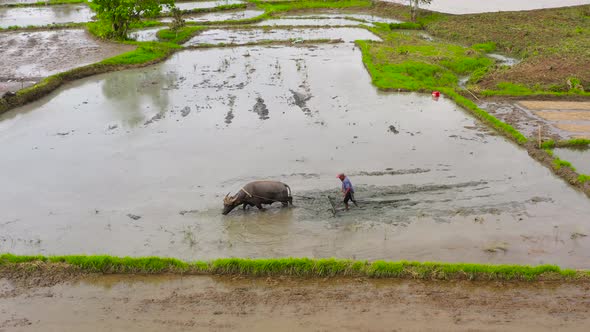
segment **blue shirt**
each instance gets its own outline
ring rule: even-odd
[[[346,178],[342,181],[342,190],[346,192],[349,188],[351,193],[354,193],[354,189],[352,184],[348,177],[344,177]]]

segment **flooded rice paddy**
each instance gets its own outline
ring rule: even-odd
[[[209,8],[213,8],[221,6],[237,4],[245,3],[245,1],[239,0],[221,0],[217,1],[208,1],[186,2],[175,2],[175,6],[181,10],[186,11],[184,10],[200,9]],[[164,12],[169,11],[165,7]]]
[[[121,44],[104,42],[92,37],[84,29],[59,29],[61,30],[42,31],[0,32],[0,94],[7,91],[15,91],[38,82],[46,76],[96,62],[134,49],[134,46]]]
[[[39,2],[41,0],[0,0],[0,5],[19,4],[31,4]]]
[[[422,5],[421,7],[429,10],[453,14],[466,14],[505,11],[520,11],[547,8],[551,8],[590,4],[590,0],[539,0],[535,1],[527,0],[493,0],[485,1],[463,0],[436,0],[428,5]],[[380,0],[383,1],[405,4],[409,2],[405,0]]]
[[[254,24],[260,26],[354,26],[364,24],[368,24],[363,22],[341,18],[334,18],[316,19],[312,18],[308,19],[304,18],[286,18],[282,19],[273,19],[265,20],[261,22]]]
[[[590,201],[534,161],[523,150],[494,135],[449,100],[434,101],[426,95],[380,92],[374,88],[361,60],[360,50],[349,44],[298,47],[243,47],[182,51],[162,63],[146,68],[106,74],[74,82],[38,101],[0,116],[1,194],[0,251],[22,254],[53,254],[94,253],[138,256],[157,255],[193,259],[225,257],[274,257],[297,256],[396,260],[400,259],[534,264],[555,263],[565,267],[590,268],[590,240],[572,234],[589,234]],[[222,196],[255,179],[274,179],[289,183],[295,195],[295,208],[274,207],[265,212],[236,210],[224,218],[221,214]],[[328,197],[339,197],[337,172],[347,172],[356,186],[359,207],[331,214]]]
[[[211,13],[192,15],[183,15],[183,19],[188,22],[214,22],[230,20],[240,20],[253,18],[261,15],[265,12],[261,10],[240,10],[236,11],[212,12]],[[162,22],[167,23],[172,22],[172,18],[168,17],[160,20]]]
[[[281,41],[290,40],[299,41],[325,39],[330,39],[334,40],[339,39],[345,42],[353,42],[356,40],[371,40],[380,41],[381,39],[372,33],[362,28],[326,28],[308,29],[295,28],[291,29],[277,29],[273,30],[263,29],[234,29],[230,30],[224,29],[215,29],[207,30],[192,38],[183,45],[188,46],[197,46],[201,44],[233,44],[237,45],[265,41]]]
[[[87,22],[91,21],[94,15],[95,15],[89,7],[85,5],[51,5],[53,6],[31,7],[0,7],[0,27],[5,28],[12,26],[42,26],[51,24],[72,23]]]
[[[561,159],[571,162],[578,172],[578,173],[590,175],[590,149],[586,148],[581,149],[567,148],[554,148],[554,153]]]

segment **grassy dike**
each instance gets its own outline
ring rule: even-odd
[[[461,94],[458,85],[459,77],[487,70],[495,63],[488,58],[477,48],[469,48],[454,44],[425,40],[419,31],[397,30],[392,30],[389,25],[379,24],[374,28],[368,29],[382,38],[383,42],[361,41],[356,42],[361,50],[363,63],[370,74],[374,85],[380,89],[387,90],[427,92],[438,90],[483,121],[520,145],[527,143],[527,138],[510,125],[505,123],[481,109],[473,102]]]
[[[416,262],[400,261],[396,262],[380,261],[375,262],[332,259],[289,258],[265,259],[223,258],[210,261],[187,262],[172,258],[148,257],[118,257],[102,255],[92,256],[75,255],[67,256],[21,256],[3,253],[0,257],[0,278],[3,271],[26,268],[35,269],[41,264],[55,265],[64,264],[68,267],[73,267],[84,273],[125,274],[160,274],[165,273],[207,275],[234,275],[254,277],[275,276],[286,276],[312,278],[319,277],[354,277],[435,280],[481,280],[494,281],[498,280],[533,281],[545,280],[566,281],[590,281],[590,272],[560,268],[553,265],[526,266],[520,265],[489,265],[483,264]]]
[[[553,140],[548,140],[542,143],[540,147],[546,154],[552,158],[552,169],[556,172],[563,172],[562,168],[567,168],[567,172],[570,173],[570,181],[573,185],[577,185],[586,192],[590,192],[590,175],[577,173],[576,168],[569,162],[554,155],[553,148],[590,148],[590,139],[575,138],[575,139],[557,141]]]

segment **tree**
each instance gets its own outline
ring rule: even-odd
[[[93,8],[97,13],[98,18],[110,26],[109,37],[123,39],[127,37],[127,33],[132,23],[140,21],[142,17],[151,17],[158,16],[161,12],[164,6],[171,8],[174,4],[174,0],[94,0],[92,3]]]
[[[171,10],[171,13],[173,17],[173,20],[171,24],[170,29],[175,32],[178,33],[178,31],[186,25],[186,23],[182,16],[182,12],[178,7],[174,6]]]
[[[429,4],[433,1],[431,0],[408,0],[410,4],[411,14],[411,19],[414,23],[415,22],[417,17],[417,12],[418,14],[420,4]]]

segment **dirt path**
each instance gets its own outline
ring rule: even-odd
[[[590,284],[571,284],[563,285],[547,283],[522,284],[514,283],[432,282],[352,279],[320,280],[234,279],[213,277],[127,276],[98,276],[48,287],[32,287],[33,282],[13,284],[6,279],[0,279],[0,331],[102,331],[106,330],[147,331],[175,331],[198,330],[235,331],[312,330],[316,331],[351,330],[389,331],[402,330],[492,331],[555,330],[583,331],[590,322]]]

